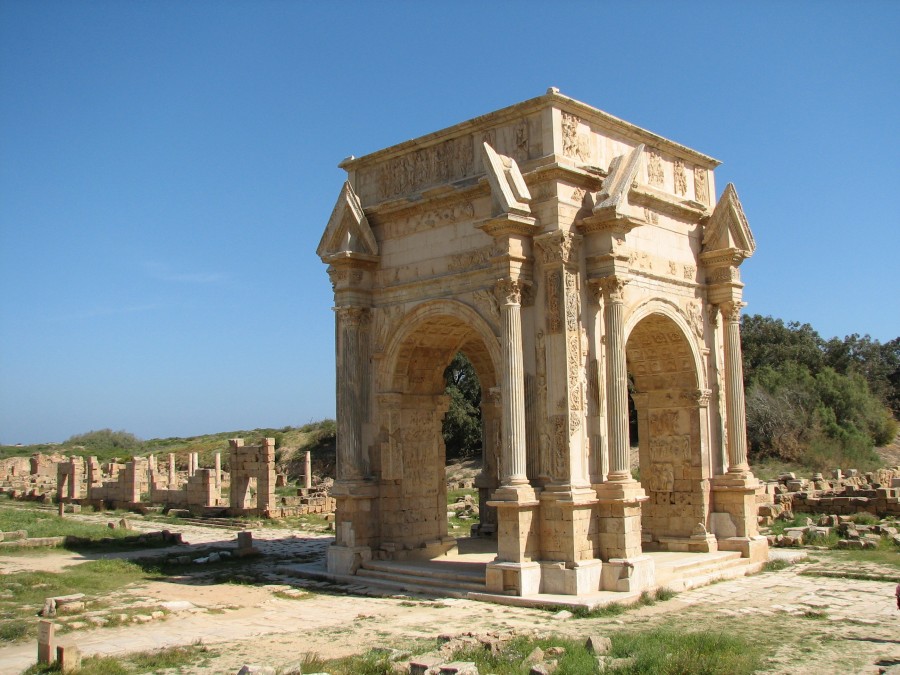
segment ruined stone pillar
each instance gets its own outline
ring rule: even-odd
[[[624,287],[627,281],[621,277],[612,276],[601,279],[599,283],[604,295],[604,315],[606,342],[606,377],[609,466],[608,480],[612,482],[627,482],[633,480],[630,469],[629,427],[627,395],[627,377],[624,328]]]
[[[169,453],[168,458],[168,489],[175,489],[176,479],[176,472],[175,457],[174,453]]]
[[[361,434],[366,411],[367,385],[366,373],[369,367],[366,356],[367,345],[362,334],[368,330],[369,310],[361,307],[343,306],[336,308],[337,354],[337,467],[337,480],[356,481],[364,479],[369,472],[363,450]]]
[[[511,279],[503,279],[497,282],[496,290],[501,305],[502,343],[503,358],[501,378],[502,438],[500,469],[500,487],[494,499],[518,499],[523,488],[533,499],[533,491],[529,486],[526,471],[526,447],[524,379],[521,321],[521,300],[522,282]]]
[[[310,490],[312,486],[311,452],[306,450],[304,461],[304,484],[306,490]]]
[[[221,457],[221,452],[215,452],[215,484],[217,489],[221,490],[222,480]]]
[[[275,438],[265,438],[259,450],[258,461],[257,492],[257,510],[259,515],[267,516],[275,503],[275,484],[276,480],[275,465]]]
[[[740,338],[740,310],[746,304],[739,301],[730,301],[719,305],[724,321],[725,390],[727,418],[727,445],[729,466],[728,473],[733,474],[746,474],[750,469],[747,461],[746,418],[742,361],[742,352]]]

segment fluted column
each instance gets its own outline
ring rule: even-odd
[[[362,448],[361,436],[364,413],[365,375],[368,367],[363,358],[363,342],[361,336],[363,324],[368,320],[368,310],[360,307],[343,306],[335,308],[338,351],[337,358],[337,431],[336,448],[337,460],[336,467],[338,480],[361,480],[366,476],[367,470]]]
[[[629,426],[627,395],[627,372],[625,350],[624,321],[624,286],[628,281],[620,277],[610,276],[599,281],[604,297],[604,315],[606,342],[607,416],[608,424],[609,471],[608,480],[621,482],[632,480],[630,468]]]
[[[725,387],[727,418],[726,426],[729,467],[729,474],[744,474],[750,470],[747,460],[746,417],[742,360],[742,353],[740,337],[740,312],[745,303],[738,301],[731,301],[719,305],[724,321],[724,333]]]
[[[527,485],[524,374],[521,319],[521,304],[522,280],[502,279],[497,282],[496,289],[501,308],[503,362],[501,380],[502,429],[502,451],[500,473],[501,488]]]

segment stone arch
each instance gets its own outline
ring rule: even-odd
[[[653,298],[643,302],[633,309],[626,321],[624,330],[626,338],[626,343],[635,327],[644,319],[652,315],[661,315],[671,320],[679,329],[685,338],[690,349],[692,358],[694,362],[694,369],[698,376],[697,388],[706,388],[707,374],[700,351],[698,343],[693,337],[693,332],[688,321],[680,307],[673,301],[662,298]]]
[[[458,300],[434,300],[419,304],[386,329],[389,336],[382,361],[382,382],[388,382],[391,391],[405,391],[411,383],[419,388],[430,386],[432,392],[443,391],[443,385],[435,380],[410,382],[409,377],[415,374],[409,359],[416,348],[433,349],[444,352],[455,347],[446,360],[445,367],[456,352],[463,350],[472,361],[484,389],[497,386],[502,354],[499,339],[489,324],[476,310]]]
[[[395,558],[433,558],[453,547],[456,541],[448,536],[446,513],[445,449],[441,432],[443,418],[448,408],[443,372],[456,353],[462,351],[472,361],[482,389],[483,451],[483,475],[478,485],[482,496],[481,523],[492,518],[483,498],[498,484],[488,479],[496,474],[497,452],[495,439],[499,437],[500,410],[495,393],[498,385],[502,352],[498,339],[488,323],[472,308],[456,300],[435,300],[420,304],[401,318],[388,330],[391,337],[385,350],[380,379],[387,389],[377,395],[380,425],[380,481],[381,545]]]
[[[695,542],[692,538],[698,530],[698,523],[706,526],[709,512],[708,453],[704,429],[706,397],[700,384],[703,380],[698,351],[687,323],[669,303],[658,301],[646,305],[633,314],[628,326],[626,345],[627,368],[634,382],[634,402],[638,413],[640,480],[649,498],[642,510],[642,527],[645,550],[693,550],[708,547],[708,541]]]

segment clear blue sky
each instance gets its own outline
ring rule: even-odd
[[[0,443],[60,441],[93,428],[125,429],[145,438],[300,424],[334,414],[333,314],[330,283],[314,251],[344,179],[337,163],[541,94],[549,87],[720,159],[718,189],[735,182],[758,243],[757,254],[743,265],[748,311],[810,323],[825,337],[867,332],[883,342],[900,335],[898,248],[900,241],[900,3],[664,2],[611,3],[540,2],[40,2],[0,1]]]

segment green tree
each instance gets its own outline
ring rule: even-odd
[[[444,372],[446,386],[445,393],[450,397],[450,406],[443,422],[442,432],[448,458],[462,458],[471,457],[480,452],[482,443],[481,396],[481,386],[474,368],[466,356],[459,351]]]

